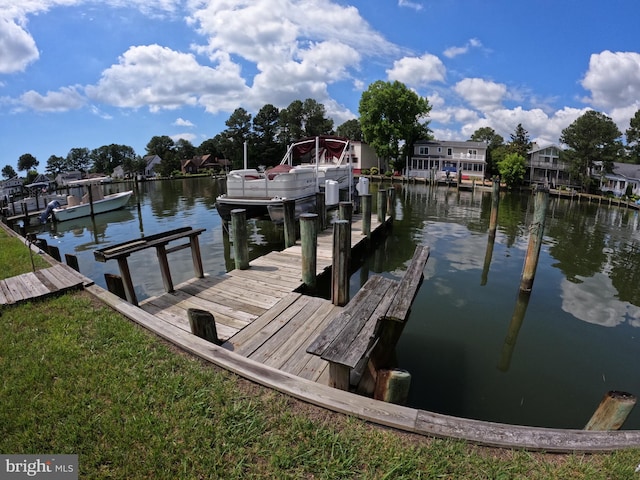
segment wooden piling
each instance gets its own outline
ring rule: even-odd
[[[371,214],[372,198],[371,194],[365,194],[361,196],[362,220],[362,234],[369,238],[370,238],[371,234]]]
[[[387,199],[387,191],[383,189],[378,191],[377,198],[378,202],[377,207],[377,213],[379,223],[384,223],[386,219]]]
[[[489,229],[490,235],[493,231],[494,238],[496,230],[498,221],[498,215],[500,195],[500,182],[499,178],[493,178],[492,187],[491,205],[490,222]]]
[[[636,403],[636,397],[629,393],[617,391],[609,391],[604,396],[596,411],[591,418],[583,430],[596,430],[600,431],[617,430],[621,428]]]
[[[123,281],[121,276],[115,274],[105,273],[104,276],[107,288],[108,291],[112,293],[125,300],[127,300]]]
[[[317,254],[318,214],[305,213],[300,216],[301,245],[302,271],[302,280],[308,289],[315,290],[316,286]]]
[[[69,266],[75,270],[75,271],[80,272],[77,256],[70,254],[66,253],[65,256],[65,260],[68,266]]]
[[[353,210],[353,204],[349,201],[343,201],[339,203],[339,219],[346,220],[350,223],[352,222]]]
[[[316,192],[316,212],[318,215],[318,225],[319,231],[324,231],[327,227],[327,216],[326,211],[325,196],[324,192]]]
[[[59,262],[62,262],[60,252],[58,247],[53,245],[48,245],[47,248],[47,253],[52,257]]]
[[[411,376],[408,371],[399,369],[382,369],[377,372],[377,377],[374,392],[374,399],[396,404],[404,405],[407,401],[411,380]]]
[[[296,228],[295,213],[295,200],[283,200],[284,229],[285,249],[295,245],[297,238]]]
[[[393,221],[395,218],[395,189],[392,185],[391,187],[387,189],[387,211]]]
[[[533,221],[529,228],[530,236],[520,286],[520,291],[531,291],[537,267],[542,240],[549,194],[548,190],[544,188],[538,188],[536,192],[534,214]]]
[[[333,245],[332,268],[332,304],[339,306],[343,306],[347,304],[349,299],[349,268],[350,246],[350,223],[346,220],[338,220],[333,223]]]
[[[188,308],[187,313],[190,325],[191,331],[193,334],[217,345],[221,345],[223,342],[218,337],[214,317],[209,311],[192,308]]]
[[[248,241],[246,223],[246,209],[233,209],[231,212],[231,228],[233,243],[233,249],[235,265],[236,269],[241,270],[245,270],[249,268]]]

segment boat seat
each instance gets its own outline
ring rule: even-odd
[[[73,195],[68,195],[67,198],[67,205],[70,206],[76,206],[80,204],[81,200],[77,196]]]

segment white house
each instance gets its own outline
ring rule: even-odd
[[[420,140],[414,143],[412,155],[408,162],[407,177],[432,178],[438,181],[449,179],[456,180],[459,173],[463,180],[475,179],[481,181],[484,177],[486,166],[486,154],[487,146],[484,142],[464,141],[452,141]]]
[[[0,200],[8,201],[10,196],[22,192],[23,181],[16,176],[10,179],[0,182]]]
[[[626,194],[630,187],[630,194],[640,195],[640,165],[626,163],[614,162],[613,167],[613,173],[600,172],[600,188],[603,193],[609,192],[613,193],[617,198]]]
[[[158,155],[149,155],[144,157],[145,165],[145,171],[144,173],[145,177],[150,178],[154,177],[158,174],[155,171],[156,166],[159,165],[162,160]]]
[[[539,147],[535,142],[530,150],[527,154],[527,171],[525,177],[525,181],[531,184],[539,183],[554,186],[563,185],[568,186],[572,184],[572,179],[570,173],[570,164],[560,161],[560,156],[562,149],[557,145],[552,144]]]
[[[63,186],[67,185],[70,181],[81,180],[82,178],[82,172],[78,171],[67,172],[61,173],[56,176],[55,181],[58,186]]]
[[[373,148],[366,143],[359,141],[350,140],[349,150],[348,152],[354,173],[359,174],[363,170],[368,170],[374,167],[378,168],[382,172],[386,169],[386,165],[380,165],[378,158]]]

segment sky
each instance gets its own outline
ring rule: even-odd
[[[640,37],[637,30],[638,0],[180,0],[0,0],[0,168],[10,164],[17,171],[18,157],[29,152],[39,161],[38,171],[43,173],[50,155],[65,157],[72,148],[92,149],[111,144],[129,145],[141,156],[153,135],[189,140],[195,146],[223,131],[230,114],[240,106],[253,115],[267,103],[283,109],[293,101],[312,98],[323,104],[335,127],[357,116],[361,95],[375,80],[402,82],[430,102],[429,126],[437,140],[467,140],[478,128],[489,126],[508,141],[519,123],[539,145],[558,144],[562,130],[590,108],[607,114],[623,133],[640,105]]]

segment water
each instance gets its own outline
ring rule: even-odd
[[[396,220],[389,236],[353,275],[351,281],[352,295],[373,272],[400,279],[417,243],[431,246],[431,255],[425,271],[425,281],[418,294],[397,351],[399,365],[412,373],[411,406],[463,417],[517,424],[565,428],[583,428],[607,390],[620,390],[640,394],[640,372],[636,365],[640,348],[640,240],[638,211],[551,198],[539,263],[531,296],[518,295],[533,208],[532,195],[502,194],[498,230],[492,246],[488,234],[491,198],[489,192],[461,192],[422,185],[397,186]],[[185,226],[207,229],[200,237],[205,272],[215,276],[233,268],[228,239],[214,205],[219,185],[209,178],[143,183],[139,194],[126,209],[88,219],[42,227],[38,234],[62,251],[77,255],[82,272],[104,287],[103,273],[118,273],[116,262],[98,263],[93,258],[93,250],[112,244]],[[153,248],[130,256],[129,260],[138,299],[162,293],[163,286]],[[268,222],[251,220],[250,259],[283,247],[283,229]],[[189,249],[168,256],[175,285],[193,276]],[[640,429],[640,413],[636,408],[623,427]],[[371,184],[374,200],[377,185]],[[124,189],[116,184],[110,189]]]

